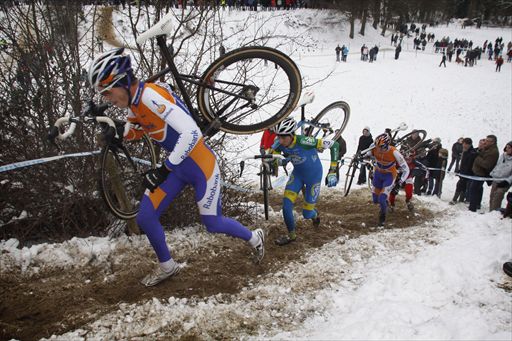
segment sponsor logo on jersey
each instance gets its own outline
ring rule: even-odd
[[[194,130],[191,132],[192,136],[192,140],[184,151],[182,155],[181,154],[181,159],[184,160],[189,154],[195,146],[196,145],[199,138],[199,134],[197,130]]]
[[[216,175],[215,173],[214,182],[212,188],[211,187],[208,197],[206,198],[206,202],[207,203],[203,204],[203,208],[207,209],[211,209],[210,208],[213,203],[215,197],[217,193],[219,182],[220,175],[217,173]]]
[[[164,104],[160,104],[153,100],[152,99],[152,103],[156,106],[156,111],[160,114],[164,113],[166,109],[166,106]]]
[[[312,185],[311,193],[314,201],[315,199],[315,202],[320,193],[321,184],[319,183]]]

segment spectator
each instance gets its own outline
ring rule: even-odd
[[[494,71],[499,72],[501,71],[501,66],[503,65],[504,61],[502,56],[500,56],[502,55],[498,56],[495,63],[496,63],[496,70]]]
[[[439,65],[440,68],[442,64],[443,65],[444,65],[445,68],[446,66],[446,55],[443,51],[442,55],[442,59]]]
[[[221,56],[225,55],[226,51],[225,47],[224,47],[222,43],[219,48],[219,52],[220,56]]]
[[[439,151],[438,158],[438,162],[436,166],[438,169],[435,180],[435,186],[432,195],[437,195],[440,199],[442,192],[442,184],[444,180],[446,172],[447,163],[448,155],[448,150],[444,148],[440,148]]]
[[[340,160],[340,164],[343,165],[344,163],[343,157],[344,157],[347,151],[346,142],[342,136],[340,134],[340,136],[336,141],[339,145],[337,160]],[[339,130],[336,130],[335,133],[337,134]]]
[[[400,53],[402,49],[400,44],[396,47],[395,52],[395,60],[398,60],[399,58]]]
[[[340,60],[340,56],[342,49],[339,45],[339,43],[335,49],[336,57],[336,61],[339,62]]]
[[[347,56],[349,51],[348,46],[347,48],[344,44],[342,47],[342,61],[345,62],[347,61]]]
[[[477,155],[473,164],[472,170],[475,176],[480,177],[488,177],[495,166],[499,157],[499,152],[497,146],[497,139],[495,135],[488,135],[483,145],[481,150],[479,150]],[[469,192],[470,196],[470,200],[469,211],[476,212],[480,207],[483,191],[483,185],[484,181],[478,180],[472,180],[470,186]]]
[[[360,136],[358,145],[357,149],[357,153],[358,153],[370,147],[370,146],[373,142],[373,138],[370,132],[370,128],[368,127],[364,127],[362,131],[362,135]],[[366,183],[366,167],[362,166],[360,170],[360,171],[357,183],[359,185]]]
[[[454,46],[452,42],[450,42],[447,47],[447,51],[448,61],[451,62],[452,62],[452,58],[454,51]]]
[[[455,164],[455,168],[454,171],[456,174],[459,170],[459,162],[460,162],[463,150],[463,142],[464,138],[460,137],[452,146],[452,155],[450,164],[448,168],[448,172],[450,172],[453,165]]]
[[[507,194],[506,201],[506,206],[504,211],[503,212],[503,218],[507,218],[508,217],[512,218],[512,192],[510,192]],[[511,276],[512,276],[512,274],[508,274]]]
[[[260,153],[263,155],[268,151],[270,150],[274,142],[277,135],[275,133],[273,128],[269,128],[264,131],[260,142]]]
[[[472,169],[473,163],[477,155],[477,151],[472,145],[472,138],[464,138],[462,145],[463,149],[459,171],[458,170],[459,175],[464,175],[472,176],[473,174]],[[450,204],[455,204],[458,202],[465,202],[467,198],[466,194],[468,187],[469,182],[470,182],[468,178],[461,176],[459,176],[459,179],[456,185],[456,188],[454,196]]]
[[[428,182],[427,195],[435,195],[434,189],[435,190],[436,181],[439,177],[439,173],[440,171],[438,166],[439,162],[439,152],[442,147],[441,140],[439,137],[433,138],[433,144],[427,154],[426,159],[426,166],[431,169],[430,171],[430,175],[428,178]]]
[[[492,184],[490,196],[490,211],[497,210],[501,208],[501,203],[512,182],[512,141],[507,143],[504,149],[504,153],[500,155],[497,163],[493,170],[490,172],[491,177],[499,179],[500,178],[506,178],[506,180],[494,181]]]

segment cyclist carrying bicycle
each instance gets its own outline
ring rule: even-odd
[[[320,190],[323,171],[321,162],[318,153],[330,148],[331,158],[331,162],[329,172],[327,178],[327,184],[330,188],[336,186],[338,182],[338,150],[339,146],[336,141],[325,140],[294,134],[297,128],[297,124],[293,118],[288,117],[275,127],[277,138],[272,147],[273,152],[282,153],[293,164],[294,168],[290,176],[285,189],[283,201],[283,215],[286,226],[288,230],[288,234],[279,238],[275,241],[277,245],[285,245],[296,240],[296,228],[293,210],[298,193],[305,187],[304,194],[303,217],[306,219],[311,219],[314,226],[320,225],[320,218],[315,206],[320,194]]]
[[[383,226],[386,219],[388,196],[394,187],[398,172],[397,165],[401,171],[401,176],[398,182],[399,187],[405,182],[409,174],[409,168],[404,158],[396,148],[391,145],[391,139],[389,133],[384,133],[376,137],[374,147],[363,156],[375,158],[374,174],[372,184],[372,194],[373,202],[380,205],[379,222],[379,226]]]
[[[142,183],[147,188],[141,200],[137,223],[147,236],[156,254],[160,264],[156,269],[142,279],[141,283],[146,286],[152,286],[178,273],[181,269],[181,265],[172,259],[165,238],[164,230],[159,220],[161,215],[186,185],[191,185],[195,191],[195,196],[202,222],[210,233],[221,233],[247,241],[254,250],[255,261],[259,263],[264,255],[264,232],[260,229],[251,231],[237,221],[222,215],[220,190],[221,182],[219,167],[215,155],[205,142],[199,128],[184,104],[171,89],[169,85],[164,83],[144,83],[133,76],[130,56],[123,53],[124,48],[120,48],[105,53],[96,58],[91,65],[88,74],[90,84],[109,102],[119,108],[128,109],[128,120],[124,130],[124,138],[129,140],[141,138],[145,132],[161,146],[170,153],[160,167],[149,171],[145,174]]]
[[[409,150],[403,156],[406,161],[409,168],[409,175],[405,181],[404,188],[406,196],[406,205],[409,211],[414,211],[414,205],[412,201],[413,195],[414,173],[413,174],[414,169],[419,168],[423,170],[428,172],[428,169],[422,164],[416,160],[416,150]],[[390,211],[394,211],[396,197],[399,193],[400,187],[397,182],[394,187],[389,196],[389,207]],[[397,176],[401,176],[400,172]]]

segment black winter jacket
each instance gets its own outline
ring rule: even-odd
[[[366,149],[370,147],[370,146],[373,142],[373,138],[371,134],[368,136],[360,135],[358,146],[357,149],[358,152]]]
[[[460,164],[459,173],[465,175],[474,175],[472,169],[474,161],[477,155],[477,152],[475,148],[471,147],[467,151],[463,152]]]

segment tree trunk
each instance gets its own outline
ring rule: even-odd
[[[381,16],[381,13],[380,0],[374,0],[373,11],[372,10],[373,21],[372,25],[375,30],[379,27],[378,26]]]
[[[367,18],[367,9],[363,9],[362,16],[361,24],[361,28],[359,33],[360,33],[363,37],[365,33],[365,29]]]
[[[352,12],[350,14],[350,29],[349,38],[352,39],[354,38],[355,22],[355,18]]]

